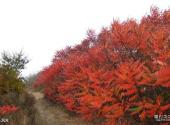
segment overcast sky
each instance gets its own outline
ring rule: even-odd
[[[11,51],[16,51],[23,50],[25,53],[31,60],[23,72],[24,75],[27,75],[38,72],[40,70],[44,67],[49,65],[56,51],[64,48],[69,45],[74,45],[80,43],[82,39],[86,37],[86,31],[89,29],[94,29],[98,32],[102,27],[109,26],[114,17],[116,19],[125,20],[132,17],[138,19],[150,12],[150,6],[155,5],[161,9],[165,9],[169,8],[170,4],[170,0],[0,0],[0,53],[4,50]]]

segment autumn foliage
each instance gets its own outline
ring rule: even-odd
[[[0,117],[5,116],[3,115],[9,116],[13,113],[18,111],[19,110],[19,106],[14,106],[16,105],[12,99],[12,96],[13,98],[16,93],[17,95],[14,100],[18,103],[19,101],[19,95],[23,93],[24,87],[24,79],[21,75],[21,70],[24,69],[25,65],[26,64],[28,63],[28,59],[23,55],[22,51],[18,53],[15,53],[11,54],[7,52],[2,52],[4,53],[0,54],[1,58],[0,56]]]
[[[114,21],[109,28],[104,28],[97,36],[93,31],[89,30],[87,38],[83,40],[80,44],[73,47],[69,47],[56,53],[51,65],[44,69],[39,75],[34,85],[36,86],[41,85],[45,85],[44,92],[47,97],[56,102],[62,102],[68,110],[75,112],[87,120],[91,120],[102,119],[102,124],[107,125],[113,125],[150,124],[154,124],[154,114],[166,114],[170,113],[170,10],[166,10],[162,12],[157,8],[151,8],[151,14],[143,17],[140,22],[138,22],[132,19],[122,22],[118,21]]]
[[[4,115],[15,112],[19,109],[15,106],[5,105],[6,106],[1,106],[0,109],[0,116],[3,115]]]

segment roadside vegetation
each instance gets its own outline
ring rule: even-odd
[[[34,99],[31,95],[26,92],[25,87],[26,86],[25,83],[26,80],[22,77],[21,73],[25,66],[29,61],[26,56],[25,57],[22,51],[18,53],[12,53],[12,54],[8,52],[4,52],[1,54],[0,67],[0,119],[1,123],[0,124],[9,125],[33,125],[35,124],[35,120],[36,110],[34,107],[35,100]]]
[[[63,50],[57,52],[52,61],[51,65],[43,69],[36,79],[34,86],[44,86],[44,95],[50,100],[56,103],[60,102],[64,105],[66,109],[77,114],[87,121],[93,121],[100,120],[99,124],[106,125],[151,125],[155,124],[166,125],[169,123],[156,122],[154,118],[155,115],[170,114],[170,10],[160,11],[157,7],[152,7],[150,15],[146,15],[138,22],[132,18],[122,22],[114,20],[110,27],[101,29],[103,30],[99,34],[95,34],[94,31],[90,30],[86,39],[83,40],[79,45],[68,47]]]

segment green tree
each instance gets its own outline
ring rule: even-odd
[[[11,53],[4,52],[2,53],[2,57],[0,63],[0,94],[2,94],[10,92],[21,92],[24,86],[23,81],[24,83],[24,78],[22,77],[21,72],[25,67],[25,66],[29,61],[26,56],[25,57],[22,51],[18,53],[9,54]]]
[[[2,54],[2,58],[1,63],[3,66],[7,66],[7,65],[13,69],[14,70],[20,73],[22,69],[23,70],[24,69],[26,64],[29,62],[28,58],[24,55],[23,51],[18,52],[20,53],[16,53],[16,52],[11,54],[7,52],[3,52]]]

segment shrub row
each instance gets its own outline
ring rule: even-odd
[[[69,47],[56,53],[51,65],[43,70],[39,75],[34,85],[37,86],[41,85],[45,86],[44,92],[47,97],[53,101],[58,102],[58,101],[63,103],[67,109],[81,115],[85,120],[91,120],[102,119],[104,125],[124,125],[139,124],[143,125],[151,124],[155,124],[154,115],[159,114],[166,114],[170,113],[170,31],[170,10],[166,10],[161,12],[156,8],[151,8],[151,14],[143,17],[139,23],[132,19],[123,22],[113,21],[111,27],[105,28],[97,35],[91,30],[88,33],[87,38],[82,41],[82,43],[73,47]],[[159,123],[163,125],[168,123]]]

